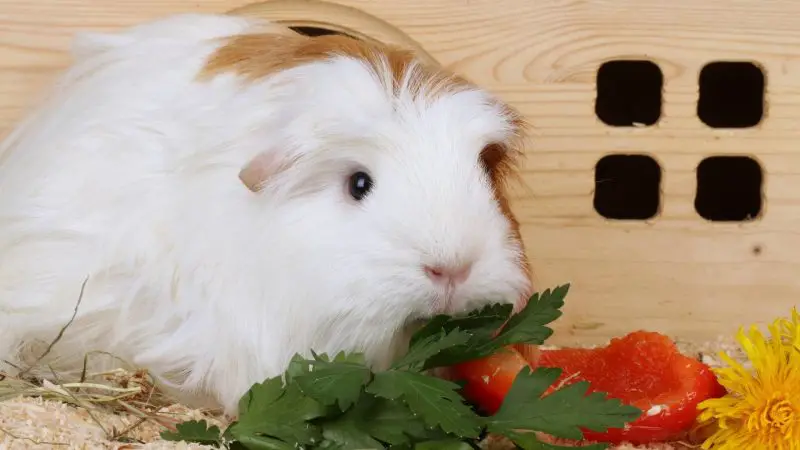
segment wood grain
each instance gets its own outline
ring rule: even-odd
[[[301,23],[329,22],[334,27],[354,29],[375,38],[406,41],[517,106],[535,126],[528,151],[524,185],[514,202],[532,258],[538,284],[541,289],[565,282],[573,283],[563,318],[557,324],[553,343],[599,342],[637,328],[655,329],[684,340],[704,340],[735,332],[740,325],[763,322],[788,313],[800,295],[800,29],[800,2],[789,0],[671,0],[545,0],[340,0],[323,14],[312,11],[320,5],[308,0],[285,1],[247,10]],[[80,29],[112,30],[170,13],[231,11],[249,3],[241,0],[0,0],[0,130],[8,130],[65,63],[71,35]],[[663,167],[663,207],[660,217],[647,222],[608,222],[592,210],[593,166],[602,155],[615,152],[643,152],[653,155]],[[705,221],[694,212],[695,168],[704,156],[721,154],[752,155],[765,167],[765,214],[761,220],[745,224],[720,224]],[[704,64],[715,60],[749,60],[758,62],[767,73],[767,117],[756,129],[713,130],[696,119],[697,77]],[[655,127],[623,129],[605,127],[594,115],[595,74],[601,63],[616,58],[646,58],[658,63],[665,76],[663,119]]]

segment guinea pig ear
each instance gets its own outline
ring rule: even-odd
[[[239,179],[250,191],[255,192],[261,191],[266,183],[272,178],[289,168],[293,161],[290,159],[273,151],[266,151],[258,154],[242,167],[239,173]]]

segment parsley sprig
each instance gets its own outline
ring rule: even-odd
[[[223,431],[202,421],[190,421],[179,424],[176,432],[162,432],[163,439],[250,450],[330,449],[341,450],[389,449],[406,450],[468,450],[477,448],[477,442],[488,433],[504,435],[524,450],[556,450],[562,447],[540,442],[534,431],[568,439],[582,439],[582,429],[602,432],[610,428],[619,428],[641,416],[641,411],[599,392],[588,394],[588,382],[576,382],[544,395],[563,372],[556,368],[525,368],[517,375],[500,409],[490,417],[481,416],[460,396],[460,385],[428,374],[427,369],[448,366],[488,356],[511,344],[543,344],[554,332],[547,325],[559,318],[569,284],[532,296],[525,309],[512,316],[512,305],[496,304],[459,316],[440,315],[431,319],[412,336],[408,352],[387,371],[374,372],[368,368],[362,355],[341,353],[334,356],[312,353],[310,360],[296,355],[283,375],[253,385],[240,401],[238,419]],[[584,447],[589,450],[606,449],[605,443]]]

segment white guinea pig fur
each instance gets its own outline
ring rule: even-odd
[[[162,18],[111,34],[85,34],[76,39],[72,62],[51,90],[0,144],[0,357],[7,372],[32,363],[78,310],[60,340],[40,362],[65,377],[80,373],[86,353],[101,350],[152,373],[166,388],[190,405],[218,406],[235,415],[238,399],[252,384],[283,372],[294,353],[360,351],[377,371],[387,366],[407,345],[409,324],[435,314],[464,312],[494,301],[521,305],[531,292],[530,270],[515,219],[506,200],[506,182],[518,172],[525,123],[518,113],[488,92],[440,68],[424,64],[405,50],[339,36],[306,37],[276,24],[236,16],[186,14]]]

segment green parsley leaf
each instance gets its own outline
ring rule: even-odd
[[[206,445],[218,444],[220,440],[221,432],[220,428],[215,425],[211,426],[204,420],[199,421],[195,420],[191,420],[176,425],[176,432],[165,431],[160,434],[161,438],[166,441],[184,441],[192,443],[196,443]]]
[[[420,330],[412,337],[409,352],[414,350],[421,343],[426,341],[426,337],[434,334],[433,330],[428,327],[434,325],[445,331],[451,331],[457,329],[469,335],[467,342],[444,349],[428,358],[422,366],[423,370],[439,367],[451,366],[459,363],[484,357],[490,355],[502,347],[495,339],[494,336],[499,328],[508,318],[512,310],[512,305],[506,304],[495,304],[470,313],[465,316],[458,316],[450,318],[446,316],[438,316],[427,326]]]
[[[347,448],[351,445],[362,446],[358,448],[384,448],[384,443],[396,446],[409,443],[413,441],[448,437],[439,429],[430,430],[420,418],[415,416],[404,402],[392,401],[365,393],[351,409],[336,419],[322,423],[324,438],[339,443],[343,448]],[[371,447],[367,444],[381,443],[376,447]]]
[[[327,424],[323,431],[323,437],[328,441],[319,446],[325,448],[334,448],[344,450],[379,449],[385,448],[385,445],[371,436],[369,432],[363,430],[357,422],[340,420]]]
[[[241,412],[237,422],[229,427],[228,434],[239,441],[256,436],[274,439],[288,443],[307,444],[320,439],[319,429],[308,421],[323,416],[326,411],[322,405],[312,398],[304,394],[296,384],[290,383],[284,386],[282,377],[274,377],[263,382],[255,384],[245,395],[240,403]]]
[[[294,381],[295,377],[300,376],[304,374],[309,372],[309,359],[299,354],[295,354],[290,361],[286,370],[284,374],[284,378],[286,383],[290,383]]]
[[[512,304],[494,304],[464,315],[452,317],[441,315],[435,317],[412,336],[409,353],[415,351],[417,346],[428,343],[441,330],[449,331],[457,329],[470,336],[467,341],[459,345],[452,345],[442,349],[426,359],[422,366],[423,370],[439,367],[450,366],[464,362],[490,356],[508,345],[522,343],[541,345],[552,335],[553,330],[546,325],[559,318],[564,301],[570,285],[566,284],[553,289],[544,291],[541,295],[535,294],[530,298],[525,308],[517,314],[511,315]]]
[[[458,392],[460,386],[449,381],[419,373],[404,371],[384,371],[376,374],[372,382],[366,387],[366,392],[391,400],[404,400],[414,414],[418,415],[427,425],[434,427],[439,425],[445,432],[455,434],[462,437],[478,437],[481,430],[481,422],[479,416],[468,406],[463,402],[464,400]]]
[[[564,299],[568,292],[570,285],[566,284],[552,290],[548,289],[542,293],[533,295],[524,309],[510,318],[496,339],[504,345],[523,343],[541,345],[552,335],[553,329],[544,326],[556,320],[563,314],[560,309],[564,304]]]
[[[297,450],[297,446],[294,444],[288,443],[275,438],[255,435],[241,435],[236,442],[238,446],[250,450]]]
[[[359,354],[347,355],[343,352],[339,352],[331,362],[326,355],[314,355],[315,361],[305,361],[306,369],[301,373],[297,370],[291,378],[292,382],[296,382],[304,393],[326,406],[338,404],[341,411],[345,411],[356,402],[364,388],[372,379],[372,373],[365,363],[363,356]],[[301,364],[295,361],[296,365]]]
[[[427,336],[416,340],[414,344],[410,347],[406,355],[396,362],[393,366],[394,369],[407,368],[421,368],[425,361],[446,350],[461,346],[467,344],[471,337],[469,333],[456,328],[451,330],[442,330],[438,333]]]
[[[588,383],[583,381],[568,385],[542,398],[543,393],[561,375],[561,370],[552,368],[538,368],[532,372],[529,367],[524,367],[516,377],[499,410],[486,420],[488,431],[505,435],[514,434],[518,430],[533,430],[568,439],[583,439],[583,434],[579,428],[584,428],[601,433],[609,428],[622,428],[628,422],[636,419],[642,414],[638,408],[622,404],[618,399],[608,399],[604,393],[598,392],[587,395]]]
[[[517,446],[523,450],[575,450],[575,446],[563,446],[546,443],[540,441],[534,432],[510,432],[505,434],[505,436],[513,441]],[[580,447],[580,450],[604,450],[608,448],[608,445],[603,443],[598,444],[584,445]]]
[[[473,450],[474,447],[468,443],[457,439],[444,439],[442,440],[429,441],[420,443],[414,446],[414,450]]]
[[[243,395],[238,404],[239,416],[244,416],[248,414],[252,406],[258,407],[258,403],[270,404],[276,401],[283,393],[283,382],[279,376],[266,380],[262,383],[256,383]]]
[[[456,328],[474,334],[475,331],[488,330],[496,331],[509,317],[513,309],[513,305],[502,303],[494,303],[486,306],[480,309],[456,316],[440,315],[435,316],[431,319],[411,337],[410,344],[412,347],[420,340],[433,335],[438,334],[442,329],[446,332],[452,331]]]

